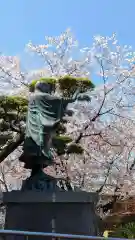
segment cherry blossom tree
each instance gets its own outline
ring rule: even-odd
[[[91,98],[91,102],[83,104],[77,102],[72,106],[75,110],[74,118],[68,120],[68,132],[74,137],[74,142],[80,142],[85,148],[84,156],[62,156],[68,159],[66,163],[70,172],[70,176],[74,183],[86,189],[93,190],[97,189],[97,191],[102,192],[114,193],[114,191],[119,190],[123,193],[127,192],[124,188],[128,188],[128,193],[132,193],[134,190],[134,118],[134,66],[135,54],[131,47],[125,46],[121,47],[118,43],[115,33],[110,37],[95,36],[92,46],[79,49],[79,45],[69,29],[58,37],[46,37],[47,42],[43,45],[36,45],[31,42],[26,47],[33,53],[42,57],[45,64],[44,68],[48,70],[50,76],[58,77],[69,74],[75,76],[88,76],[89,78],[94,75],[96,78],[100,79],[101,85],[90,93]],[[76,51],[78,58],[76,59]]]
[[[45,44],[34,45],[31,41],[26,46],[27,50],[32,53],[35,57],[38,56],[42,58],[43,62],[42,70],[37,72],[36,79],[48,76],[59,78],[67,75],[79,77],[95,78],[101,82],[94,90],[87,93],[91,98],[91,102],[84,102],[83,104],[78,101],[68,107],[74,108],[74,117],[68,119],[67,127],[69,136],[72,136],[74,143],[80,143],[84,150],[83,155],[69,154],[65,154],[59,160],[57,155],[56,160],[57,164],[56,169],[57,173],[68,177],[73,184],[84,189],[91,191],[96,191],[100,193],[120,194],[125,196],[134,193],[134,183],[135,179],[134,166],[135,162],[134,149],[134,140],[135,136],[134,129],[134,111],[135,101],[134,97],[135,87],[135,69],[134,65],[135,59],[135,53],[130,46],[119,46],[115,33],[110,37],[95,36],[91,46],[81,48],[69,29],[57,37],[45,37]],[[6,94],[14,94],[9,90],[13,89],[18,94],[22,93],[28,96],[28,92],[27,87],[35,75],[37,71],[26,73],[18,72],[14,71],[13,64],[10,58],[5,61],[12,64],[7,67],[7,63],[0,62],[0,68],[3,75],[0,79],[1,86],[3,90],[7,89]],[[57,94],[61,94],[58,85]]]

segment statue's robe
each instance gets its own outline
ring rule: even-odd
[[[68,103],[72,103],[76,100],[76,96],[74,94],[74,97],[70,99],[65,99],[58,97],[52,95],[47,93],[36,92],[31,95],[31,96],[29,101],[27,119],[26,124],[26,131],[23,150],[24,150],[22,155],[20,159],[20,161],[24,162],[26,168],[32,168],[33,163],[34,164],[39,164],[45,167],[49,165],[52,165],[53,159],[52,153],[51,153],[50,149],[52,146],[52,139],[56,129],[62,118],[65,114],[65,111],[67,107]]]
[[[26,125],[26,131],[23,150],[24,150],[23,154],[20,160],[21,161],[26,162],[24,163],[28,166],[25,167],[31,168],[31,165],[36,164],[42,164],[44,167],[52,164],[53,157],[52,156],[50,149],[52,146],[51,141],[57,127],[61,120],[61,119],[64,115],[65,110],[69,102],[73,102],[73,99],[64,99],[45,93],[33,93],[30,98],[28,107],[28,111]]]

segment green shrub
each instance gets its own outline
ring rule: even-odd
[[[124,224],[121,225],[114,231],[113,236],[113,237],[122,238],[134,239],[135,237],[135,222],[130,222],[132,223]]]

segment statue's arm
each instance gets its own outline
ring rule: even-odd
[[[65,98],[63,99],[63,103],[66,107],[69,103],[72,103],[76,101],[76,100],[81,101],[90,101],[91,98],[90,97],[88,92],[82,93],[81,94],[79,89],[78,89],[71,98]]]

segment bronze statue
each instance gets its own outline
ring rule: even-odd
[[[51,149],[53,147],[52,140],[55,135],[56,130],[58,126],[65,114],[68,104],[74,102],[78,97],[80,100],[84,100],[77,91],[72,98],[64,98],[53,95],[54,87],[52,84],[41,82],[37,82],[34,93],[31,94],[28,107],[28,111],[26,125],[26,131],[23,149],[23,153],[21,157],[20,156],[20,161],[25,163],[24,167],[28,169],[32,169],[32,173],[31,176],[33,176],[46,167],[53,164],[53,155]]]

